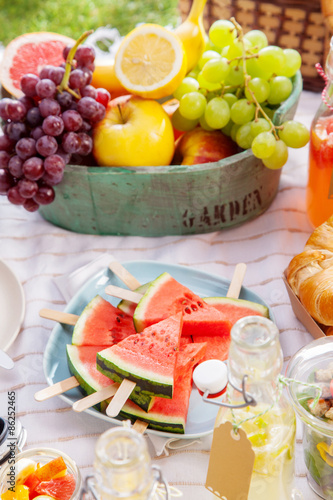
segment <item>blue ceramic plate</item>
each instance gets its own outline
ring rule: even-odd
[[[173,265],[149,261],[130,261],[123,263],[124,267],[142,283],[151,281],[164,272],[168,272],[178,281],[189,288],[195,293],[202,297],[217,296],[226,296],[230,281],[226,279],[178,265]],[[70,344],[73,328],[74,327],[58,324],[53,330],[47,345],[44,357],[44,370],[49,386],[71,376],[67,365],[66,352],[66,344]],[[176,437],[190,439],[204,436],[210,434],[213,430],[218,407],[203,401],[196,388],[192,388],[185,435],[147,429],[147,432],[153,434],[165,437]],[[120,299],[113,299],[104,293],[105,285],[110,284],[124,287],[123,283],[107,268],[97,274],[86,283],[71,300],[65,311],[71,313],[80,315],[88,302],[98,294],[116,306]],[[82,398],[82,393],[76,388],[60,396],[62,400],[71,405],[76,401]],[[260,303],[269,307],[258,295],[242,286],[240,298]],[[92,408],[85,411],[98,418],[109,421],[116,424],[120,424],[120,420],[111,418]],[[273,319],[272,310],[269,315]]]

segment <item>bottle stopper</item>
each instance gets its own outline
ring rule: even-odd
[[[193,376],[193,380],[199,392],[202,396],[204,395],[209,398],[216,398],[225,392],[228,382],[228,371],[225,363],[216,359],[208,360],[201,363],[194,369]]]

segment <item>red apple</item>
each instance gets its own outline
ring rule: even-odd
[[[178,140],[173,163],[185,165],[190,165],[214,162],[233,155],[239,152],[239,149],[236,143],[229,137],[217,130],[211,131],[207,131],[199,127],[187,132]]]

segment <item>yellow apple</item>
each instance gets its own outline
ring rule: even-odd
[[[238,146],[231,138],[226,136],[218,130],[210,131],[205,130],[199,127],[187,132],[178,140],[173,164],[191,165],[214,162],[235,154],[239,152]]]
[[[107,108],[105,118],[96,125],[93,132],[93,154],[99,166],[123,166],[127,167],[148,166],[161,166],[170,164],[174,153],[174,134],[170,118],[161,105],[156,100],[145,99],[131,95],[119,97],[111,101]]]

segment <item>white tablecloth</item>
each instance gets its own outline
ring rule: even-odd
[[[231,279],[236,262],[246,262],[247,270],[244,285],[260,295],[272,308],[279,328],[285,363],[301,347],[313,339],[293,314],[281,275],[293,256],[301,251],[312,230],[305,213],[305,188],[307,177],[307,147],[300,150],[291,150],[288,164],[283,168],[278,195],[268,210],[258,218],[239,227],[211,234],[152,238],[80,235],[56,227],[43,220],[39,213],[29,214],[19,207],[9,204],[4,197],[0,197],[0,257],[16,274],[23,286],[26,299],[26,312],[22,328],[9,353],[16,363],[12,371],[0,370],[0,412],[5,418],[7,411],[7,391],[16,391],[17,417],[28,431],[27,448],[45,446],[55,447],[68,453],[78,464],[84,476],[92,472],[95,439],[110,425],[87,414],[76,414],[58,397],[40,404],[34,400],[34,393],[46,386],[43,370],[43,353],[52,329],[52,322],[39,318],[39,310],[44,307],[64,310],[66,302],[54,280],[90,262],[100,255],[108,253],[121,262],[129,260],[150,260],[187,266]],[[204,486],[207,471],[210,440],[206,439],[187,448],[169,451],[169,456],[154,457],[154,462],[160,466],[169,482],[182,491],[185,499],[204,500],[210,495]],[[302,491],[306,500],[318,498],[307,485],[305,467],[302,456],[302,428],[297,426],[296,484]],[[303,91],[296,117],[309,126],[320,101],[320,95]]]

